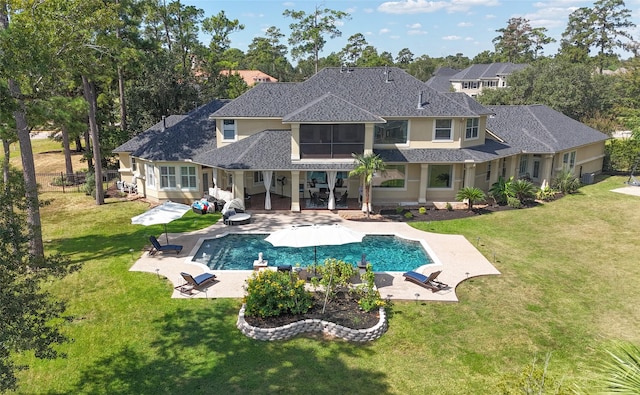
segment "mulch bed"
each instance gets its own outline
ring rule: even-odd
[[[291,314],[265,318],[245,316],[246,322],[253,326],[264,328],[272,328],[281,326],[298,321],[308,319],[320,319],[347,327],[353,329],[364,329],[371,328],[379,322],[379,314],[378,309],[368,312],[361,310],[355,299],[349,293],[342,292],[337,295],[335,299],[327,303],[324,315],[322,311],[324,300],[322,295],[314,293],[313,295],[314,301],[313,306],[306,314],[298,315],[291,315]]]
[[[514,210],[514,208],[507,206],[495,206],[488,205],[484,206],[474,206],[474,210],[463,209],[459,208],[450,210],[433,208],[427,209],[426,214],[420,214],[418,207],[404,208],[400,213],[394,208],[384,208],[375,213],[371,213],[369,217],[364,213],[355,211],[342,214],[345,219],[356,221],[372,221],[395,222],[432,221],[439,221],[466,218],[482,215],[490,214],[496,212],[510,210]],[[410,217],[405,216],[407,213],[411,213]],[[536,205],[538,203],[533,203],[529,207]]]

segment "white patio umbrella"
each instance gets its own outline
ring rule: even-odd
[[[187,212],[192,208],[187,205],[169,201],[167,201],[162,204],[151,209],[142,214],[131,218],[132,224],[138,224],[146,226],[160,224],[164,224],[167,243],[168,243],[167,224],[172,221],[182,217]]]
[[[334,245],[340,245],[361,242],[365,235],[361,233],[337,224],[321,225],[307,224],[295,225],[272,232],[265,240],[270,243],[275,247],[314,247],[314,263],[317,259],[317,246]]]

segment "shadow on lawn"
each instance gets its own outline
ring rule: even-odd
[[[155,321],[156,339],[149,345],[151,352],[141,350],[146,345],[136,344],[125,345],[97,361],[80,375],[80,379],[72,393],[139,394],[208,393],[230,394],[301,393],[327,394],[342,393],[385,394],[390,393],[384,373],[360,367],[346,366],[342,357],[365,358],[372,353],[374,345],[358,345],[340,341],[303,338],[280,342],[260,342],[245,337],[234,327],[239,306],[237,301],[230,300],[202,301],[203,308],[179,308]],[[196,301],[180,301],[189,304]]]

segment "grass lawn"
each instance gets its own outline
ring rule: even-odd
[[[153,274],[128,271],[150,234],[160,235],[163,227],[130,226],[130,218],[146,210],[145,203],[108,200],[104,206],[96,206],[91,198],[78,194],[43,194],[53,202],[41,210],[47,252],[60,252],[84,264],[82,270],[49,285],[56,296],[68,301],[68,311],[73,319],[63,325],[72,341],[58,347],[68,358],[43,362],[25,354],[19,359],[32,367],[19,375],[21,393],[162,394],[184,393],[247,394],[291,393],[330,394],[497,393],[501,382],[510,380],[551,352],[548,374],[568,387],[593,393],[602,377],[598,367],[606,357],[604,350],[619,340],[640,343],[640,295],[636,289],[640,274],[636,243],[640,221],[640,198],[609,192],[623,185],[624,177],[612,177],[582,188],[580,193],[532,209],[508,211],[461,220],[414,224],[417,228],[432,232],[464,234],[503,274],[468,280],[457,287],[460,303],[394,302],[390,309],[389,330],[380,340],[364,345],[301,336],[289,341],[266,343],[247,339],[234,327],[241,300],[170,299],[171,284]],[[216,217],[190,214],[170,224],[172,233],[207,227]]]

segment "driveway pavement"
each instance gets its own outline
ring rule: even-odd
[[[294,223],[308,223],[325,224],[338,223],[366,234],[393,234],[415,240],[424,240],[430,248],[429,252],[437,263],[413,269],[426,275],[436,270],[443,270],[437,279],[447,284],[450,288],[434,293],[416,284],[404,280],[401,272],[376,272],[376,284],[383,298],[394,300],[409,300],[457,302],[456,286],[470,277],[501,274],[464,236],[435,234],[416,230],[405,223],[354,221],[346,220],[336,213],[328,211],[305,211],[301,213],[279,212],[253,214],[250,224],[235,226],[226,226],[221,221],[205,229],[193,232],[180,234],[169,234],[170,243],[184,245],[182,252],[177,255],[171,253],[150,255],[145,251],[129,270],[153,273],[165,277],[176,287],[184,283],[179,273],[183,271],[195,276],[204,272],[214,273],[219,280],[205,291],[187,295],[175,290],[171,296],[175,298],[195,297],[206,298],[242,298],[245,294],[245,281],[254,272],[245,270],[210,270],[207,266],[191,261],[203,240],[227,233],[268,233]]]

